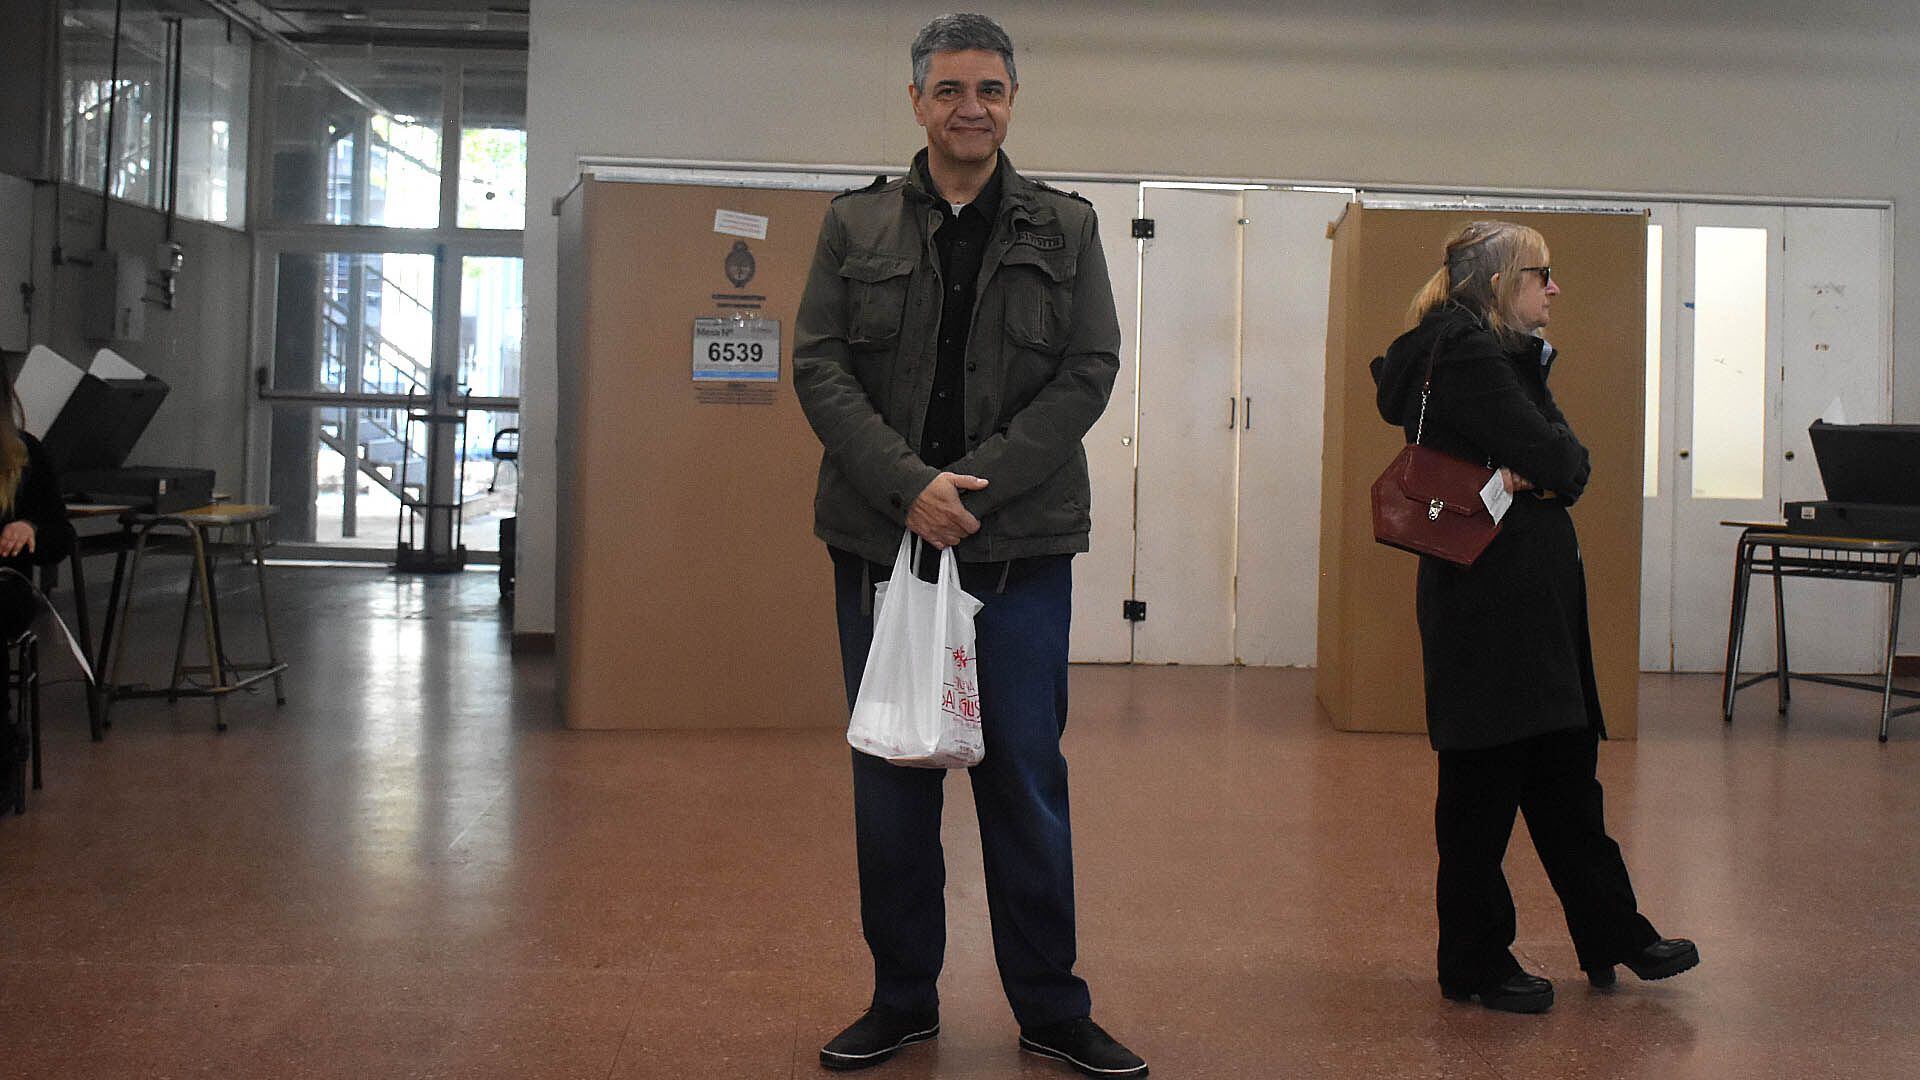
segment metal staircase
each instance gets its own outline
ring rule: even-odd
[[[353,464],[354,470],[395,497],[405,507],[421,503],[428,467],[420,446],[409,448],[404,435],[405,409],[340,407],[320,409],[319,441]],[[357,370],[349,369],[347,353],[351,350],[347,306],[329,298],[323,301],[324,326],[320,380],[322,390],[427,396],[430,389],[430,366],[369,325],[363,328],[361,355]],[[425,305],[385,276],[375,274],[369,288],[384,298],[397,298],[424,311]]]

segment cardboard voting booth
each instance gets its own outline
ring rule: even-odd
[[[793,321],[830,195],[818,192],[585,180],[561,202],[559,289],[559,560],[556,640],[565,723],[574,728],[818,727],[845,725],[848,714],[837,645],[831,565],[825,546],[812,535],[812,501],[821,451],[791,388]]]
[[[65,495],[85,501],[126,504],[162,513],[205,505],[211,501],[215,479],[212,470],[165,466],[126,466],[126,461],[166,397],[169,386],[108,349],[100,349],[84,371],[42,344],[31,349],[14,384],[25,422],[24,430],[40,439]]]

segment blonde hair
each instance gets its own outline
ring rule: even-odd
[[[1549,253],[1544,237],[1536,229],[1510,222],[1486,220],[1467,223],[1447,240],[1443,266],[1431,276],[1409,306],[1409,322],[1417,324],[1434,309],[1449,301],[1460,303],[1485,319],[1496,336],[1504,340],[1524,336],[1507,318],[1522,281],[1520,267],[1546,265]]]
[[[0,374],[0,397],[4,397],[4,402],[0,404],[0,515],[11,514],[15,506],[18,486],[27,466],[28,454],[19,430],[24,420],[18,399],[15,395],[10,380]]]

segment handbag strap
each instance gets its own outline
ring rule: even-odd
[[[1441,345],[1447,336],[1443,333],[1437,336],[1434,345],[1429,354],[1420,400],[1420,410],[1418,416],[1414,445],[1421,445],[1423,437],[1425,416],[1430,395],[1432,374],[1437,354]]]
[[[1437,338],[1429,354],[1421,393],[1420,408],[1416,425],[1415,439],[1411,445],[1422,445],[1424,431],[1424,422],[1431,390],[1432,374],[1439,350],[1448,338],[1448,334],[1443,332]],[[1490,456],[1486,463],[1487,468],[1494,468]]]

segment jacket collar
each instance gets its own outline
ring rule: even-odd
[[[1535,335],[1531,339],[1536,344],[1530,347],[1544,378],[1549,374],[1554,361],[1558,354],[1558,350],[1546,338]]]
[[[1003,154],[994,172],[970,204],[990,220],[996,217],[1001,203],[1005,177],[1012,172]],[[927,163],[927,152],[923,149],[915,158],[910,168],[910,182],[930,203],[943,208],[951,205],[932,180]]]
[[[1558,350],[1539,334],[1530,334],[1519,338],[1515,344],[1503,347],[1508,356],[1529,366],[1539,368],[1543,375],[1550,369]],[[1493,332],[1486,318],[1464,304],[1449,300],[1436,309],[1428,318],[1436,318],[1443,334],[1463,327],[1489,333]]]
[[[1006,153],[1000,151],[994,177],[989,186],[998,185],[999,197],[996,218],[1007,216],[1016,210],[1021,219],[1034,224],[1048,224],[1056,218],[1053,209],[1041,199],[1039,186],[1016,171]],[[929,205],[946,205],[933,190],[926,164],[928,152],[924,147],[916,155],[903,180],[903,189],[911,198]]]

